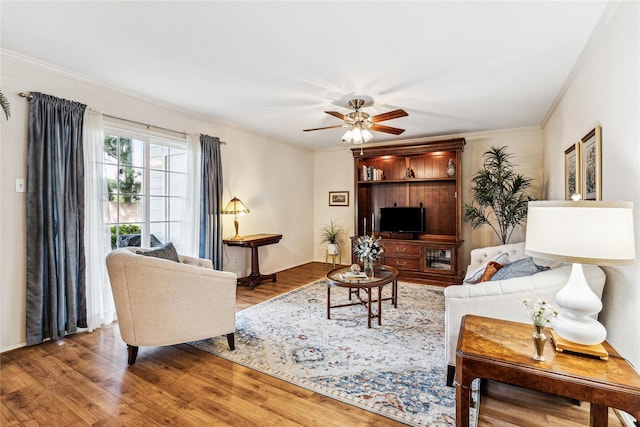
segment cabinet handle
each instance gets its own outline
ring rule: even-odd
[[[400,252],[406,252],[407,248],[408,247],[404,247],[402,248],[397,248],[397,251]]]
[[[397,265],[400,266],[404,266],[408,263],[405,261],[401,263],[399,262],[401,261],[397,261]]]

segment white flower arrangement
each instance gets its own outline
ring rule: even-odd
[[[383,251],[383,250],[379,242],[381,237],[376,238],[372,235],[370,236],[364,236],[358,237],[354,246],[353,252],[358,258],[364,262],[367,261],[375,262],[379,259]]]
[[[551,319],[558,316],[559,312],[553,305],[549,303],[544,298],[538,297],[534,301],[528,298],[522,298],[521,302],[524,304],[529,315],[532,320],[534,325],[539,326],[544,326],[551,321]]]

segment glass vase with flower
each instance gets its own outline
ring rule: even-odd
[[[532,335],[535,351],[533,359],[539,361],[545,361],[545,358],[543,354],[545,345],[547,338],[544,332],[544,327],[550,322],[552,318],[556,317],[559,313],[557,309],[543,298],[538,297],[534,300],[527,298],[523,298],[521,301],[525,306],[530,318],[532,319],[534,327],[534,332]]]
[[[378,261],[381,256],[383,249],[380,243],[380,237],[376,238],[373,234],[370,236],[359,236],[354,245],[353,253],[360,259],[363,264],[364,273],[370,278],[374,277],[374,263]]]

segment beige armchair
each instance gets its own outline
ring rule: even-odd
[[[170,260],[135,254],[142,249],[136,247],[115,249],[107,255],[106,262],[114,298],[120,332],[122,337],[128,348],[128,362],[131,366],[136,360],[139,346],[160,346],[177,344],[226,334],[230,350],[234,349],[236,287],[237,279],[235,273],[213,270],[211,260],[201,259],[179,255],[181,264]]]

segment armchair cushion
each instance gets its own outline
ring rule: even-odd
[[[140,250],[136,251],[136,254],[153,257],[165,259],[180,263],[180,260],[177,252],[172,242],[167,242],[165,244],[155,248],[143,251]]]

